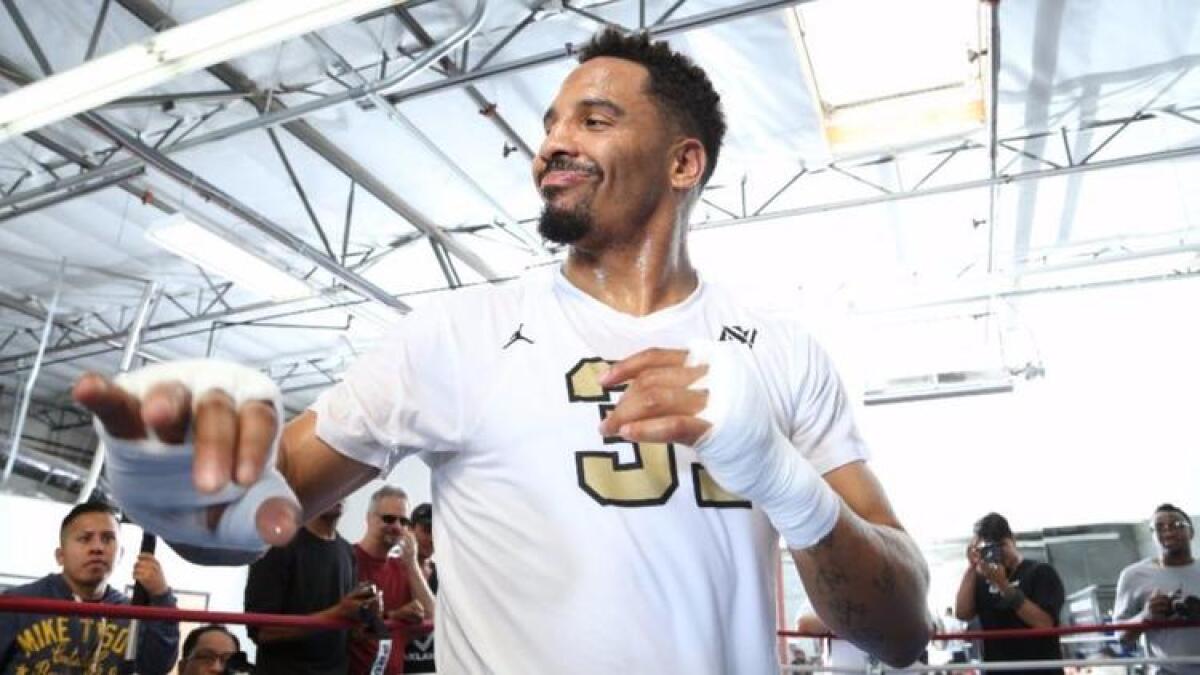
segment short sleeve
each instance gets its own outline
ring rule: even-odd
[[[1065,588],[1056,570],[1048,564],[1041,564],[1035,572],[1033,580],[1033,588],[1026,596],[1052,617],[1056,625],[1058,625],[1062,608],[1065,602]]]
[[[460,393],[459,360],[444,309],[437,305],[430,305],[403,318],[377,346],[352,365],[341,382],[323,393],[310,407],[316,414],[316,435],[343,454],[362,463],[376,467],[385,476],[402,457],[421,451],[434,452],[456,450],[461,442],[462,404]]]
[[[1127,567],[1120,574],[1117,581],[1113,614],[1114,620],[1123,621],[1134,619],[1142,612],[1144,604],[1144,598],[1140,597],[1138,586],[1135,579],[1136,573],[1134,567]]]
[[[852,406],[841,381],[829,357],[816,341],[804,333],[796,342],[793,369],[794,394],[790,436],[792,442],[822,475],[846,464],[868,459],[869,453],[853,418]]]

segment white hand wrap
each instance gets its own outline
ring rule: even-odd
[[[702,463],[719,485],[761,507],[791,549],[803,549],[817,543],[833,529],[839,517],[841,500],[774,422],[764,383],[749,349],[741,343],[704,340],[689,343],[688,366],[708,365],[708,373],[691,387],[708,390],[707,406],[697,415],[712,426],[694,448]]]
[[[247,488],[232,484],[213,494],[199,494],[193,483],[193,449],[191,428],[182,444],[166,444],[151,436],[149,440],[124,440],[111,437],[97,419],[94,424],[107,453],[105,471],[113,497],[136,524],[169,541],[210,548],[258,551],[267,547],[256,529],[256,516],[259,506],[270,497],[281,497],[290,501],[300,513],[298,500],[275,467],[275,462],[283,420],[280,392],[270,378],[258,371],[232,363],[213,360],[187,360],[153,365],[118,376],[114,383],[142,401],[153,385],[178,380],[192,393],[193,401],[212,389],[224,391],[235,401],[235,407],[252,400],[270,401],[274,407],[279,423],[263,474],[255,484]],[[219,504],[227,505],[214,531],[207,528],[206,507]]]

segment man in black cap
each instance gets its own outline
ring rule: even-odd
[[[1049,564],[1025,559],[1018,550],[1008,521],[999,513],[989,513],[975,524],[973,538],[967,549],[968,566],[957,593],[955,613],[960,620],[969,621],[977,616],[983,630],[1056,627],[1065,598],[1064,586],[1057,572]],[[1061,648],[1058,636],[983,640],[983,661],[1014,661],[1057,660],[1061,659]],[[1062,668],[1006,671],[1013,673],[1038,673],[1062,675]]]

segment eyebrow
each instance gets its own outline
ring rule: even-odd
[[[626,114],[626,110],[622,107],[610,100],[602,98],[586,98],[579,102],[576,107],[580,108],[591,109],[599,108],[607,112],[615,117],[622,117]],[[553,120],[557,118],[557,113],[552,107],[545,112],[543,119],[543,127],[548,126]]]

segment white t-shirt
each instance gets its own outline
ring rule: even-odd
[[[774,571],[779,559],[778,537],[765,515],[714,487],[689,447],[608,442],[597,432],[603,409],[619,401],[619,392],[602,391],[596,383],[601,359],[616,361],[649,347],[680,348],[696,337],[742,341],[752,351],[769,387],[770,416],[822,474],[867,455],[851,416],[849,403],[826,355],[794,320],[744,308],[719,289],[703,283],[686,301],[643,318],[622,314],[578,290],[557,270],[542,270],[509,285],[459,291],[406,317],[379,347],[354,365],[341,383],[314,402],[319,437],[348,456],[387,472],[401,458],[418,452],[431,467],[440,583],[436,621],[438,671],[450,673],[557,673],[588,674],[686,673],[698,675],[776,673]]]
[[[1149,558],[1133,564],[1123,570],[1118,579],[1114,612],[1114,619],[1118,621],[1141,620],[1141,615],[1154,591],[1169,595],[1181,590],[1183,596],[1200,596],[1200,562],[1194,561],[1190,564],[1181,566],[1162,566],[1156,558]],[[1144,633],[1149,656],[1159,658],[1185,656],[1200,656],[1200,628],[1153,630]],[[1151,667],[1151,672],[1193,675],[1200,675],[1200,665],[1182,665]]]

